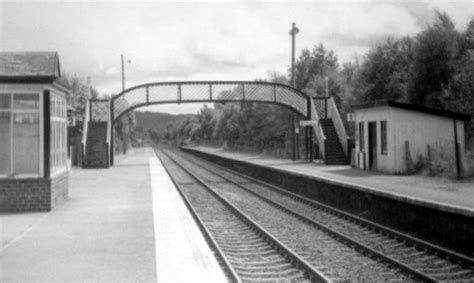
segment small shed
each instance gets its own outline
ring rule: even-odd
[[[61,76],[59,58],[57,52],[0,52],[0,212],[25,211],[48,211],[68,198],[67,128],[67,101],[70,91],[60,80]]]
[[[470,120],[470,115],[441,110],[389,100],[383,100],[354,106],[356,129],[356,142],[353,165],[359,168],[376,170],[393,174],[403,174],[412,173],[417,165],[424,164],[431,167],[434,158],[451,166],[453,174],[460,174],[465,146],[464,132],[465,122]]]

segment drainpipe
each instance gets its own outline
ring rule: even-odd
[[[457,123],[456,119],[453,120],[454,128],[454,137],[455,149],[456,167],[457,178],[460,179],[462,178],[460,170],[460,163],[459,148],[457,132]]]

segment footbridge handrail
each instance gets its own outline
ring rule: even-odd
[[[114,146],[113,127],[117,120],[133,109],[143,106],[172,103],[217,103],[240,102],[267,103],[279,105],[287,108],[311,121],[311,116],[318,117],[313,104],[311,97],[299,90],[284,84],[260,81],[176,81],[174,82],[157,82],[138,85],[124,90],[110,99],[90,99],[88,108],[89,112],[87,116],[91,122],[107,122],[107,130],[106,145],[108,149],[110,164],[113,164],[113,150]],[[324,135],[319,124],[314,127],[320,148],[321,156],[324,156]]]
[[[81,145],[81,151],[82,157],[81,155],[82,161],[84,164],[87,144],[86,139],[87,141],[88,128],[88,124],[90,116],[90,102],[88,99],[86,102],[84,114],[83,123],[83,127]]]
[[[308,108],[309,96],[302,92],[287,85],[277,83],[258,81],[189,81],[187,82],[160,82],[144,84],[132,87],[123,91],[115,96],[111,100],[111,115],[112,123],[121,117],[125,112],[138,107],[147,105],[169,103],[192,103],[235,102],[256,102],[278,104],[288,108],[305,117],[309,117]]]
[[[320,118],[317,112],[314,104],[314,100],[310,97],[311,121],[312,119],[313,123],[312,127],[315,133],[318,146],[320,159],[325,160],[325,144],[326,138],[324,133],[320,122]]]
[[[346,158],[349,158],[348,153],[348,148],[347,144],[348,142],[348,138],[345,127],[341,118],[340,114],[336,105],[333,97],[332,96],[327,100],[328,106],[328,110],[327,112],[328,118],[331,118],[333,122],[335,128]]]

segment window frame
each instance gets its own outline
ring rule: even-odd
[[[13,146],[13,128],[12,130],[13,124],[13,114],[12,110],[13,104],[13,94],[10,92],[4,91],[6,92],[1,91],[3,92],[0,92],[0,96],[6,95],[5,96],[10,96],[10,103],[9,108],[0,108],[0,112],[3,113],[9,113],[10,115],[10,122],[9,120],[10,127],[10,131],[8,134],[10,138],[10,155],[9,172],[5,174],[6,173],[0,173],[0,178],[7,178],[12,176],[13,160],[12,148]]]
[[[359,151],[361,152],[365,152],[365,122],[363,121],[361,122],[359,122],[359,127],[358,131],[359,135]]]
[[[0,174],[0,179],[11,178],[17,179],[32,178],[40,178],[44,176],[44,150],[43,148],[44,138],[43,99],[42,91],[36,89],[16,87],[18,88],[6,89],[0,89],[0,95],[6,95],[10,96],[10,108],[1,108],[0,112],[10,113],[10,134],[9,132],[10,140],[10,169],[8,174]],[[38,113],[39,117],[39,121],[38,125],[39,129],[39,149],[38,147],[39,160],[38,173],[14,173],[14,156],[13,152],[14,134],[14,119],[15,113]],[[14,99],[15,95],[23,95],[26,94],[38,95],[38,108],[34,109],[23,109],[14,107]]]
[[[381,142],[380,140],[381,147],[380,145],[381,151],[379,152],[383,155],[388,155],[388,149],[387,140],[388,136],[387,127],[387,120],[381,120],[380,123],[380,134]]]
[[[66,95],[56,91],[50,91],[50,124],[51,122],[50,129],[50,174],[52,178],[68,170],[67,147],[67,102]]]

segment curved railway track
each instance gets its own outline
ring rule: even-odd
[[[420,240],[336,209],[265,183],[229,170],[194,157],[190,162],[211,174],[217,175],[224,180],[259,198],[270,205],[320,229],[337,239],[376,259],[387,262],[423,281],[436,282],[442,281],[451,282],[474,282],[474,260],[468,257]]]
[[[292,251],[244,213],[206,185],[204,181],[174,160],[167,156],[157,152],[157,156],[161,161],[179,192],[204,234],[207,241],[214,250],[229,279],[234,282],[331,282],[325,276]]]

